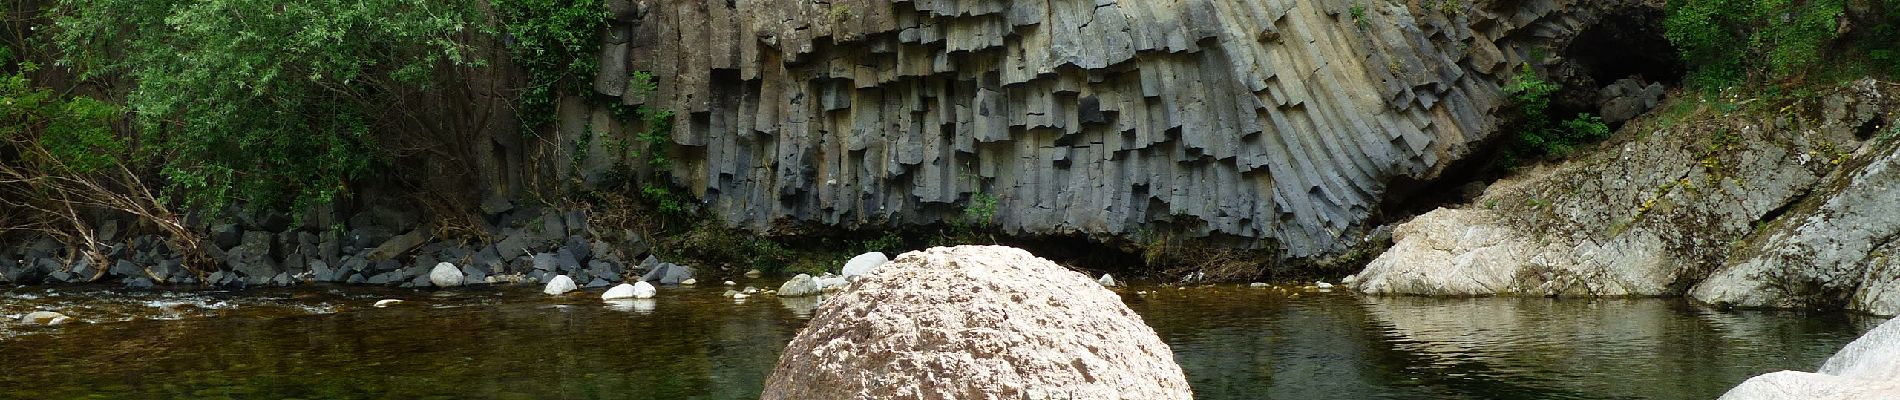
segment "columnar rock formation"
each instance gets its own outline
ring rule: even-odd
[[[1253,0],[793,1],[610,0],[613,16],[594,89],[621,102],[675,111],[672,176],[730,224],[762,231],[802,224],[855,227],[935,223],[959,217],[972,199],[996,200],[995,223],[1010,233],[1127,236],[1142,232],[1225,238],[1252,246],[1269,239],[1295,257],[1334,251],[1375,212],[1394,179],[1430,179],[1492,134],[1491,112],[1502,102],[1497,85],[1540,48],[1559,46],[1596,20],[1596,11],[1641,1],[1438,2]],[[586,143],[584,178],[594,179],[618,158],[607,140],[581,140],[598,132],[623,139],[638,128],[608,110],[571,99],[563,109],[562,143]],[[653,92],[628,82],[637,70],[658,78]]]
[[[1188,384],[1168,345],[1113,293],[1086,276],[1014,248],[994,246],[958,246],[907,253],[856,280],[844,292],[826,301],[796,338],[788,344],[764,390],[763,399],[956,399],[960,398],[1041,399],[1192,399]]]

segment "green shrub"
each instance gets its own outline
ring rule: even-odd
[[[1822,63],[1826,57],[1866,55],[1869,62],[1880,64],[1891,73],[1899,65],[1891,54],[1900,47],[1894,21],[1900,21],[1900,0],[1878,0],[1860,4],[1870,15],[1858,16],[1860,20],[1874,23],[1852,24],[1859,37],[1852,43],[1841,43],[1844,21],[1851,18],[1847,0],[1669,0],[1666,6],[1665,36],[1680,49],[1682,58],[1692,69],[1686,79],[1691,86],[1712,90],[1728,88],[1753,80],[1789,78],[1819,69],[1841,68],[1841,62]],[[1842,60],[1850,64],[1862,60]]]
[[[1585,113],[1561,122],[1556,122],[1550,112],[1550,97],[1562,87],[1539,77],[1526,65],[1504,89],[1517,111],[1518,133],[1515,145],[1509,148],[1505,155],[1507,163],[1513,163],[1520,158],[1550,155],[1561,157],[1569,154],[1579,146],[1607,138],[1611,132],[1609,127],[1600,117]]]

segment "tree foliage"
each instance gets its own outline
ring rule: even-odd
[[[1832,67],[1820,61],[1831,56],[1870,54],[1889,71],[1900,64],[1896,59],[1879,60],[1881,54],[1891,54],[1900,47],[1893,25],[1900,19],[1900,0],[1880,0],[1852,3],[1847,0],[1669,0],[1664,35],[1681,50],[1681,58],[1693,68],[1687,79],[1690,85],[1708,89],[1718,89],[1738,85],[1753,79],[1777,79],[1791,77],[1814,69]],[[1854,43],[1842,43],[1843,34],[1857,30],[1863,33]],[[1864,26],[1855,26],[1853,13],[1857,13]]]
[[[393,92],[428,84],[433,72],[446,65],[474,63],[456,37],[475,28],[479,3],[444,0],[317,0],[294,2],[255,0],[60,0],[51,11],[56,25],[55,40],[66,55],[66,62],[90,78],[128,81],[124,96],[149,155],[159,161],[174,201],[211,208],[237,199],[272,208],[325,202],[349,191],[350,182],[366,173],[380,153],[371,132],[380,125]]]
[[[1504,89],[1517,111],[1518,129],[1517,143],[1506,156],[1513,161],[1520,156],[1552,155],[1561,157],[1569,154],[1579,146],[1610,137],[1610,130],[1600,117],[1585,113],[1561,122],[1556,121],[1550,112],[1550,97],[1560,90],[1561,86],[1538,76],[1526,65],[1520,72]]]
[[[556,116],[556,102],[561,94],[577,95],[587,92],[586,85],[600,68],[595,54],[599,49],[599,33],[609,16],[602,0],[493,0],[496,13],[508,38],[513,61],[525,71],[528,81],[518,100],[517,109],[525,130],[533,131],[553,126]]]

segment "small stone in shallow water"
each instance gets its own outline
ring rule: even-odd
[[[574,281],[565,275],[557,275],[548,282],[544,288],[543,293],[550,295],[560,295],[577,289]]]
[[[600,296],[602,300],[611,300],[630,299],[635,297],[635,290],[634,285],[628,284],[620,284],[608,290]]]
[[[762,272],[756,269],[745,272],[744,276],[748,278],[758,278],[762,276]]]
[[[394,299],[384,299],[378,301],[374,303],[374,307],[380,308],[384,308],[402,303],[404,300]]]
[[[1314,286],[1319,289],[1325,290],[1330,289],[1334,286],[1326,282],[1320,281],[1316,282]]]
[[[728,280],[729,281],[725,281],[722,283],[726,286],[735,286],[736,282]]]
[[[1114,287],[1118,284],[1110,274],[1104,274],[1096,281],[1101,285],[1105,287]]]
[[[38,312],[29,313],[21,318],[21,322],[30,325],[34,325],[55,326],[63,324],[72,320],[67,316],[56,312],[46,311],[36,311]]]
[[[465,275],[461,270],[451,263],[443,262],[435,265],[429,274],[428,279],[431,284],[437,287],[454,287],[463,285]]]
[[[644,281],[639,281],[634,283],[634,296],[639,299],[648,299],[654,297],[657,293],[657,289],[652,285]]]
[[[696,285],[697,283],[696,279],[690,278],[689,278],[680,282],[679,284],[684,285]]]
[[[736,293],[731,296],[731,297],[735,299],[744,299],[750,297],[750,295],[742,293]]]
[[[1256,282],[1249,284],[1250,287],[1255,288],[1263,288],[1270,287],[1270,285],[1266,283]]]

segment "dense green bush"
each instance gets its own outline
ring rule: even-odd
[[[1889,72],[1900,65],[1900,59],[1891,56],[1900,46],[1893,24],[1900,19],[1900,0],[1880,0],[1858,3],[1861,16],[1850,15],[1850,3],[1846,0],[1670,0],[1666,5],[1665,36],[1680,49],[1682,58],[1693,68],[1686,80],[1690,85],[1706,89],[1719,89],[1735,86],[1751,80],[1788,78],[1819,68],[1834,68],[1845,62],[1874,61]],[[1852,43],[1842,43],[1842,32],[1858,30],[1860,37]],[[1852,59],[1866,53],[1871,60]],[[1857,25],[1849,21],[1857,19],[1865,23]],[[1835,59],[1823,64],[1823,59]]]
[[[517,110],[526,133],[548,128],[556,122],[556,101],[562,94],[581,95],[587,92],[587,85],[600,67],[594,53],[599,50],[599,33],[609,16],[602,0],[493,0],[494,8],[500,19],[515,63],[525,70],[528,82],[518,99]]]
[[[69,65],[88,77],[129,82],[124,105],[135,118],[139,140],[160,165],[174,201],[211,208],[238,199],[272,208],[325,202],[348,191],[350,182],[364,174],[381,153],[372,134],[396,93],[428,86],[435,72],[446,65],[475,63],[457,37],[474,29],[479,3],[442,0],[319,0],[292,2],[257,0],[61,0],[50,10],[56,26],[55,38]]]

